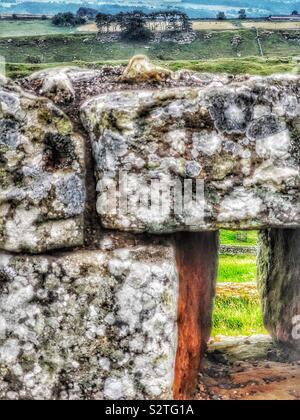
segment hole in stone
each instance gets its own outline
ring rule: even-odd
[[[0,272],[0,294],[3,293],[5,293],[7,289],[7,285],[10,280],[8,273],[1,269]]]
[[[43,159],[45,163],[45,169],[50,172],[54,170],[61,169],[68,167],[72,164],[76,157],[75,148],[71,138],[68,136],[57,134],[47,133],[45,137],[44,144],[45,146],[43,155]]]

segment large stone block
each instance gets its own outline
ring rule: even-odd
[[[295,349],[300,353],[300,229],[290,230],[271,229],[265,231],[260,234],[258,261],[258,283],[262,299],[264,320],[266,326],[276,341]]]
[[[17,252],[21,251],[32,252],[39,252],[52,249],[83,245],[83,214],[85,203],[84,161],[84,146],[83,139],[74,133],[72,125],[67,117],[49,101],[43,98],[38,98],[23,91],[11,82],[5,79],[1,79],[0,84],[0,249]]]
[[[22,256],[6,254],[0,254],[0,399],[115,399],[172,398],[177,339],[178,277],[176,266],[174,245],[161,241],[157,244],[106,251],[84,251],[48,256]]]
[[[299,201],[300,131],[300,78],[295,76],[279,76],[268,78],[257,78],[224,84],[221,80],[200,88],[159,89],[117,92],[93,98],[83,104],[81,112],[82,121],[92,140],[98,196],[97,210],[105,227],[127,231],[161,233],[165,232],[217,230],[221,228],[240,229],[257,229],[271,227],[300,227]],[[193,192],[185,199],[184,211],[178,211],[170,196],[169,187],[173,186],[176,194],[183,192],[178,180],[198,180],[198,187],[185,183]],[[171,202],[170,208],[161,209],[162,196]],[[153,188],[157,188],[157,180],[163,183],[159,193],[152,194]],[[193,205],[193,195],[197,189],[197,204]],[[126,172],[127,180],[119,175],[121,171]],[[117,203],[114,210],[112,204],[113,200]]]

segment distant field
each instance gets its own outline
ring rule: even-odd
[[[202,60],[224,58],[253,56],[258,55],[258,51],[254,31],[248,30],[237,30],[236,35],[242,36],[242,43],[238,46],[231,45],[234,34],[230,31],[213,32],[209,39],[206,38],[206,32],[199,32],[197,38],[192,44],[184,45],[179,45],[175,43],[168,43],[152,44],[118,42],[110,43],[101,43],[97,41],[94,34],[54,35],[45,35],[42,40],[37,37],[0,38],[0,55],[7,57],[7,61],[14,63],[23,63],[28,61],[28,56],[35,57],[39,57],[42,63],[47,63],[80,60],[89,62],[93,61],[112,60],[127,60],[135,54],[147,54],[151,59],[170,60]]]
[[[221,245],[231,245],[244,247],[247,246],[255,246],[257,245],[258,237],[258,233],[255,231],[243,232],[241,233],[245,236],[241,239],[238,239],[238,234],[242,232],[232,231],[221,231],[220,235],[220,239]]]
[[[280,22],[260,21],[244,21],[242,22],[241,23],[242,27],[246,28],[250,28],[254,27],[259,29],[274,30],[285,30],[300,29],[300,22]]]
[[[198,21],[193,21],[193,28],[195,31],[200,30],[210,30],[214,31],[215,30],[226,30],[235,29],[240,25],[234,22],[227,20],[229,21],[211,21],[203,20],[205,21],[200,21],[196,20]],[[83,25],[78,28],[79,31],[92,32],[96,32],[98,31],[97,27],[95,23],[90,23],[92,24]]]
[[[262,35],[262,46],[266,57],[272,57],[271,61],[263,63],[257,59],[246,61],[247,57],[259,57],[259,52],[256,37],[256,32],[252,30],[238,29],[234,31],[214,31],[207,37],[207,31],[197,31],[197,38],[193,43],[185,45],[179,45],[175,43],[166,42],[158,44],[154,43],[131,43],[121,42],[99,43],[93,33],[62,34],[38,36],[0,38],[0,55],[5,57],[9,63],[26,63],[37,59],[42,63],[56,63],[76,61],[94,62],[103,61],[128,60],[135,54],[145,54],[154,60],[168,61],[173,62],[174,67],[176,62],[192,62],[191,66],[196,70],[203,71],[216,71],[237,73],[264,74],[271,74],[274,70],[267,67],[276,65],[275,72],[282,72],[289,71],[289,62],[275,58],[300,55],[300,42],[296,40],[286,40],[280,31],[269,34]],[[225,60],[239,58],[233,62],[227,61],[223,69],[224,61],[215,62],[210,60]],[[237,46],[232,40],[238,36],[241,42]],[[295,35],[294,31],[290,33]]]
[[[234,29],[238,28],[236,22],[228,21],[209,21],[205,20],[203,21],[194,21],[193,24],[193,29],[196,30],[222,30],[226,30]]]
[[[273,56],[284,56],[288,52],[290,56],[300,55],[300,39],[291,40],[287,40],[282,37],[278,31],[268,36],[262,36],[262,44],[265,55],[270,57]],[[289,34],[293,36],[297,35],[297,31],[290,31]]]
[[[82,25],[77,28],[77,32],[98,32],[98,29],[96,23],[87,23],[89,24]]]
[[[219,255],[219,273],[218,282],[231,282],[236,283],[251,282],[256,281],[257,270],[256,265],[256,256],[252,255]]]
[[[267,21],[249,20],[245,21],[231,20],[222,21],[202,20],[193,21],[193,30],[198,31],[211,31],[234,30],[241,28],[250,29],[254,27],[258,29],[275,30],[287,30],[300,29],[300,22],[273,22]],[[80,26],[78,29],[79,32],[96,32],[98,31],[97,27],[95,23],[91,23],[89,24]]]
[[[2,20],[0,23],[0,38],[7,37],[15,37],[34,36],[38,36],[56,34],[70,34],[76,32],[76,29],[70,28],[59,27],[52,25],[50,20],[41,21],[43,20],[25,21],[16,21],[14,20],[10,21]]]
[[[97,33],[97,27],[95,23],[92,23],[75,28],[71,28],[57,27],[53,25],[49,19],[44,21],[38,20],[31,21],[21,20],[17,21],[13,20],[9,21],[4,20],[0,22],[0,37],[12,37],[35,36],[62,34],[83,33]],[[254,27],[258,29],[273,30],[291,30],[296,29],[300,30],[300,22],[279,22],[259,21],[255,20],[251,21],[228,20],[224,21],[198,20],[193,22],[193,29],[196,31],[221,31],[241,29],[250,29]]]

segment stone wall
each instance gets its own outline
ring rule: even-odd
[[[257,247],[249,246],[235,246],[221,245],[220,248],[220,254],[229,255],[235,255],[246,254],[257,255]]]
[[[299,77],[247,78],[233,80],[225,76],[200,75],[188,72],[172,73],[154,66],[138,57],[138,66],[134,59],[124,74],[122,68],[105,68],[101,70],[59,69],[43,71],[17,83],[0,78],[0,399],[83,399],[188,398],[192,396],[202,358],[210,332],[216,278],[219,229],[295,228],[300,226],[299,203],[299,179],[300,81]],[[172,201],[177,187],[180,192],[185,181],[193,193],[183,198],[181,212],[177,213],[172,203],[167,213],[160,203]],[[120,176],[125,171],[127,175],[125,213],[122,204]],[[159,196],[152,194],[153,180],[159,191]],[[173,195],[160,186],[170,186]]]
[[[300,230],[284,230],[270,229],[261,233],[260,238],[260,250],[258,258],[258,279],[260,292],[262,297],[264,320],[267,327],[276,341],[284,345],[292,348],[300,352],[300,336],[299,332],[300,318]]]

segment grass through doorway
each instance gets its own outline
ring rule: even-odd
[[[257,246],[257,232],[240,232],[222,231],[220,235],[221,239],[221,252],[219,258],[219,272],[217,289],[217,293],[213,317],[213,330],[212,337],[215,338],[219,336],[249,336],[259,334],[267,334],[263,324],[261,303],[259,297],[256,284],[256,256],[253,248]],[[232,248],[236,249],[236,254],[231,256]],[[249,253],[246,251],[249,246]]]

